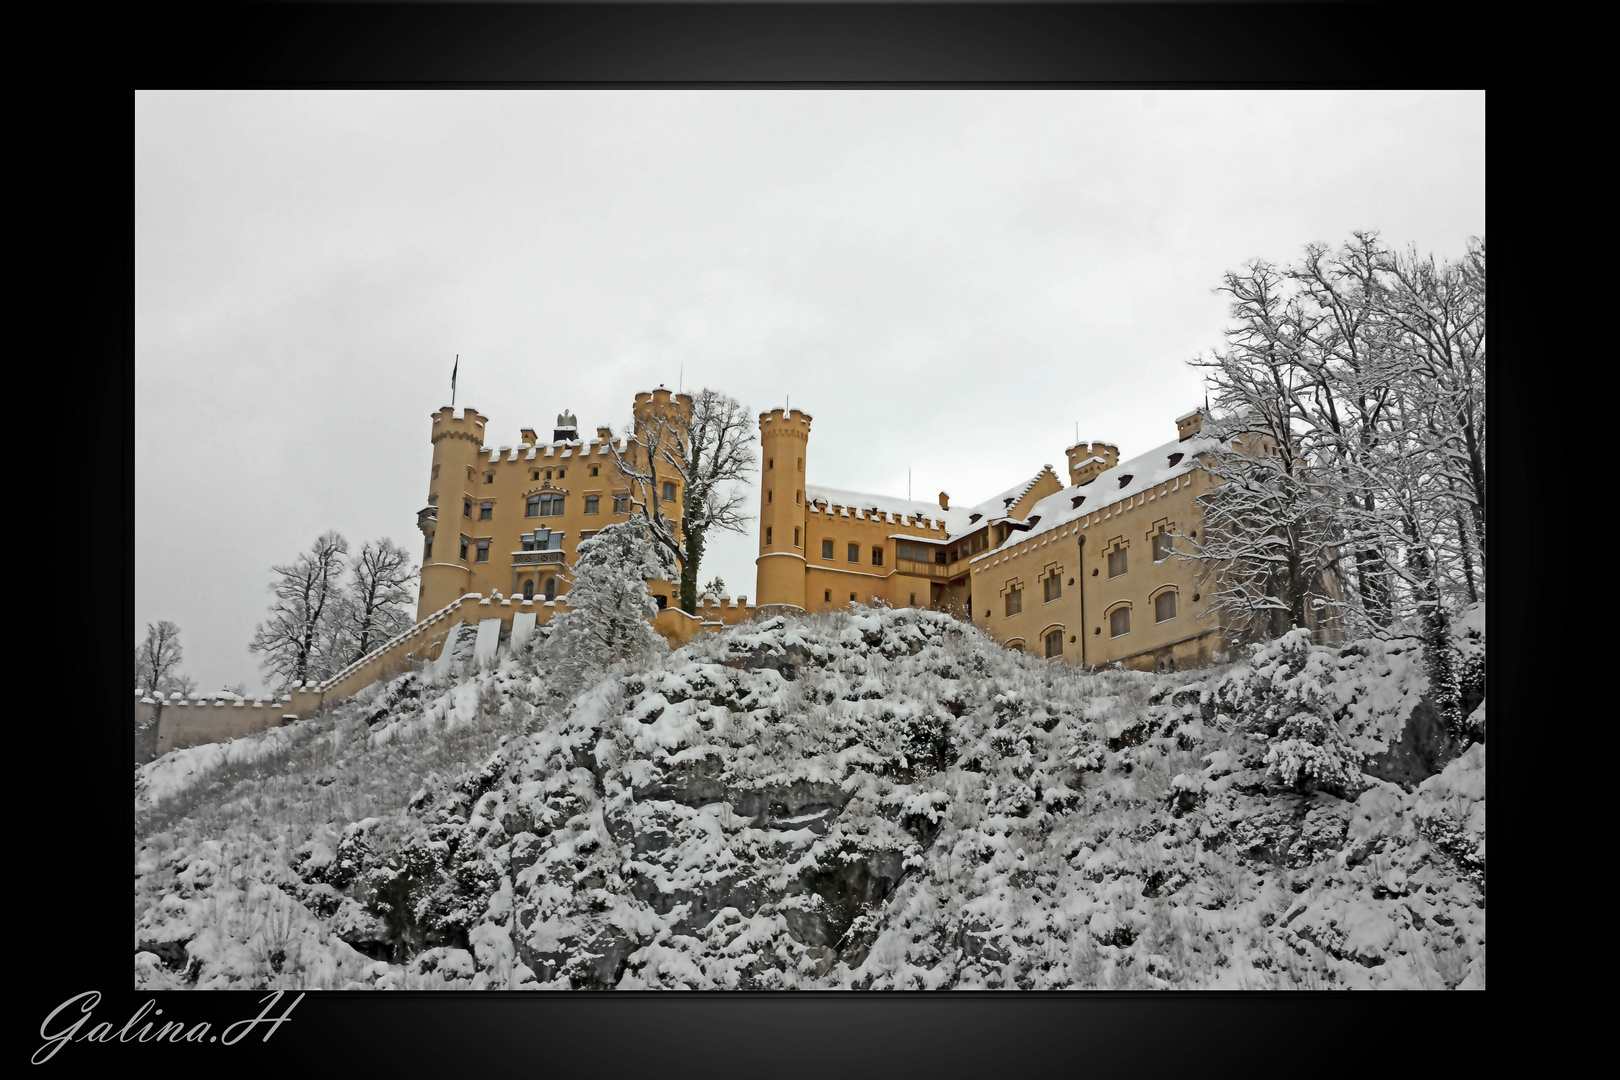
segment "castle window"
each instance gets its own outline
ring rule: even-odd
[[[477,553],[475,562],[488,562],[490,544],[490,540],[479,540],[477,543]]]
[[[480,503],[478,520],[486,521],[492,520],[493,503],[487,501]]]
[[[613,509],[615,514],[626,514],[630,513],[629,498],[628,494],[616,494],[613,498]]]
[[[850,602],[852,603],[856,602],[856,595],[853,591],[849,595]]]
[[[796,490],[795,493],[795,501],[796,505],[802,505],[802,491]]]
[[[488,485],[493,483],[494,477],[493,471],[485,474],[485,484]]]
[[[546,600],[551,601],[556,599],[557,593],[557,583],[555,578],[547,578],[544,587],[544,595]]]
[[[470,499],[464,499],[464,517],[470,518],[472,515],[472,503]]]
[[[1161,526],[1153,537],[1153,560],[1157,562],[1167,558],[1173,551],[1173,537],[1167,526]]]
[[[559,516],[564,513],[564,497],[559,494],[544,493],[529,496],[526,501],[526,517],[534,517]]]
[[[436,464],[432,466],[431,479],[437,479],[439,475],[440,465]]]
[[[533,579],[525,579],[523,587],[523,595],[525,599],[530,600],[534,599],[535,588]]]
[[[668,598],[665,594],[657,593],[652,595],[659,610],[666,610],[668,603]]]
[[[767,470],[774,470],[774,458],[767,458]]]
[[[1008,590],[1005,596],[1005,616],[1010,617],[1021,613],[1022,607],[1022,589],[1016,587]]]
[[[830,560],[834,558],[834,541],[830,539],[824,539],[822,542],[822,551],[821,549],[822,558]]]
[[[1007,643],[1006,648],[1010,651],[1024,652],[1024,644],[1022,640],[1014,640]]]
[[[470,538],[463,536],[460,539],[460,549],[459,558],[464,561],[467,559],[468,551],[470,544]]]
[[[831,602],[831,592],[829,588],[824,591],[824,602]]]
[[[883,548],[874,546],[872,550],[872,565],[877,566],[882,566],[884,554]]]
[[[599,466],[595,465],[591,465],[589,475],[595,477],[599,475]]]
[[[853,563],[860,563],[860,545],[857,543],[849,543],[847,551],[847,561]]]
[[[426,538],[424,552],[424,560],[431,558],[433,549],[433,537],[430,535]]]
[[[590,515],[595,515],[599,513],[599,496],[593,495],[588,495],[585,499],[585,514]]]
[[[767,503],[773,503],[773,493],[771,490],[767,490]]]
[[[1063,632],[1061,628],[1053,630],[1045,635],[1045,658],[1053,658],[1061,655],[1063,651]]]
[[[910,594],[909,602],[910,606],[916,606],[916,597],[914,592]]]
[[[664,502],[671,502],[675,501],[676,495],[676,486],[674,482],[667,481],[662,484],[662,498]]]
[[[545,477],[548,481],[553,478],[552,474],[552,470],[545,470]]]
[[[565,469],[558,468],[557,473],[557,478],[561,479],[565,477]]]
[[[801,547],[801,536],[799,527],[794,527],[794,547]]]
[[[531,470],[531,480],[539,480],[540,476],[539,470]]]
[[[773,533],[771,527],[767,526],[765,530],[765,546],[773,546]]]
[[[803,473],[803,461],[802,457],[797,459],[797,471]]]
[[[1127,572],[1127,555],[1125,547],[1119,547],[1107,553],[1108,577],[1113,578],[1121,576]]]
[[[1122,606],[1112,612],[1109,619],[1111,637],[1125,636],[1130,630],[1130,606]]]
[[[1044,602],[1051,602],[1061,597],[1062,580],[1060,574],[1055,572],[1044,579]]]
[[[1176,619],[1177,611],[1177,592],[1173,589],[1168,589],[1158,595],[1155,599],[1155,620],[1160,623]]]

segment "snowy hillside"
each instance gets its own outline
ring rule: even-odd
[[[1015,987],[1484,987],[1485,745],[1455,743],[1433,719],[1418,653],[1376,643],[1324,650],[1291,635],[1233,666],[1167,675],[1114,671],[1091,674],[1003,650],[978,631],[938,613],[864,610],[746,624],[607,676],[576,694],[548,682],[547,641],[480,672],[463,637],[449,661],[372,688],[328,717],[225,745],[177,752],[142,768],[137,787],[135,971],[137,986],[884,988]],[[1483,615],[1461,621],[1469,679],[1483,673]],[[1484,706],[1468,686],[1473,738],[1483,740]]]

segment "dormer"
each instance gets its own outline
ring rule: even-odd
[[[1182,417],[1178,417],[1176,421],[1179,440],[1184,441],[1200,433],[1204,417],[1203,409],[1196,409]]]

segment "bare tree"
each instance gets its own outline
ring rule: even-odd
[[[274,597],[268,619],[257,627],[249,650],[264,653],[263,668],[281,679],[284,689],[323,679],[343,666],[333,649],[333,622],[342,605],[344,557],[349,551],[347,540],[333,530],[322,535],[308,552],[300,553],[293,563],[272,568],[277,577],[269,585]]]
[[[147,625],[144,641],[135,648],[134,659],[135,687],[150,692],[170,693],[177,690],[189,696],[195,689],[195,682],[177,671],[184,654],[179,639],[180,630],[175,623],[164,620]]]
[[[611,444],[617,470],[630,482],[632,508],[647,520],[652,541],[671,555],[680,575],[680,606],[689,613],[696,612],[701,565],[708,535],[713,529],[743,533],[751,519],[744,511],[748,496],[740,486],[757,460],[754,451],[754,420],[748,408],[722,392],[706,388],[693,395],[690,412],[673,404],[667,410],[650,410],[637,418],[630,429],[626,453]],[[679,524],[663,514],[664,483],[679,479],[681,491],[681,514]]]
[[[348,583],[340,598],[338,617],[335,621],[336,650],[344,665],[358,660],[380,644],[413,625],[415,594],[411,587],[419,574],[410,554],[387,537],[365,544],[350,564]]]

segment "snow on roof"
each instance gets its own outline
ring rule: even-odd
[[[1190,418],[1198,414],[1203,411],[1202,407],[1195,407],[1194,409],[1180,416],[1176,417],[1174,422],[1179,424],[1182,421]]]
[[[1008,508],[1022,498],[1051,466],[1044,466],[1028,479],[976,505],[941,509],[937,502],[921,501],[806,484],[806,498],[811,502],[819,502],[870,511],[875,508],[881,512],[906,517],[919,517],[943,523],[947,534],[953,537],[987,525],[990,521],[1006,519]],[[979,517],[978,521],[971,520],[976,513]]]
[[[974,562],[990,557],[1003,548],[1023,543],[1112,505],[1191,472],[1198,467],[1196,454],[1216,448],[1216,439],[1206,436],[1195,436],[1186,440],[1173,440],[1104,471],[1084,485],[1070,485],[1036,503],[1030,510],[1029,520],[1039,519],[1036,526],[1013,535],[1002,545],[976,556]],[[1072,504],[1075,496],[1087,496],[1078,509]],[[1172,465],[1172,455],[1179,455]],[[1128,478],[1122,487],[1120,481]]]

